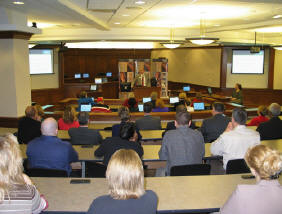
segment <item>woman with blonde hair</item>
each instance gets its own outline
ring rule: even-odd
[[[156,106],[156,101],[158,97],[158,92],[154,91],[153,91],[150,96],[151,98],[151,102],[154,109]]]
[[[264,214],[268,213],[275,214],[282,214],[282,205],[281,201],[282,195],[282,188],[277,179],[282,169],[282,159],[278,151],[272,149],[264,145],[258,145],[251,148],[250,147],[245,156],[245,160],[255,178],[257,183],[254,185],[238,185],[236,189],[221,209],[220,213],[224,214],[231,213],[241,214],[245,213],[250,214]]]
[[[7,134],[0,137],[0,200],[0,213],[14,213],[29,214],[31,213],[36,214],[40,212],[48,207],[48,202],[41,196],[36,188],[32,183],[28,176],[23,173],[23,169],[21,153],[16,137],[11,134]]]
[[[101,196],[95,199],[92,203],[87,213],[88,214],[133,214],[155,214],[157,209],[157,195],[153,191],[149,190],[144,191],[144,175],[142,162],[138,155],[135,151],[131,150],[124,149],[120,149],[113,154],[109,162],[106,173],[106,177],[109,185],[109,195]]]
[[[76,117],[76,113],[73,107],[71,106],[67,106],[64,111],[63,117],[58,120],[58,126],[59,130],[69,130],[71,128],[78,128],[79,126],[79,122],[78,122]]]

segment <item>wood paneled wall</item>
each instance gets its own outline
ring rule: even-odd
[[[62,89],[58,88],[59,89],[40,89],[32,90],[31,95],[32,101],[35,102],[36,102],[41,105],[56,104],[58,103],[58,101],[63,99],[64,98],[64,94]]]

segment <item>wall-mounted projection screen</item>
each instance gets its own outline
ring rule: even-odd
[[[53,68],[53,50],[49,49],[30,49],[29,52],[29,58],[30,70],[30,74],[52,74],[54,73]]]
[[[232,74],[263,74],[264,72],[264,50],[262,50],[258,53],[251,53],[250,50],[233,50],[232,59]]]

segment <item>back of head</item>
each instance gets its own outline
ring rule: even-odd
[[[118,114],[122,122],[125,122],[129,120],[130,118],[130,113],[128,108],[124,106],[121,106],[118,110]]]
[[[199,92],[196,93],[196,98],[198,99],[202,99],[202,94]]]
[[[87,96],[87,92],[85,91],[81,91],[79,97],[82,98],[86,98]]]
[[[275,117],[280,115],[281,111],[281,108],[279,104],[277,103],[273,103],[269,106],[269,110],[271,114],[271,116]]]
[[[158,96],[158,93],[154,91],[151,93],[151,100],[157,100]]]
[[[181,126],[188,125],[188,124],[191,119],[191,114],[189,112],[185,111],[179,111],[181,112],[176,113],[176,121],[179,126]]]
[[[75,119],[75,113],[74,109],[70,106],[67,106],[64,111],[63,118],[64,122],[67,123],[73,123],[73,122]]]
[[[128,95],[128,99],[133,98],[135,98],[135,96],[134,92],[129,92]]]
[[[238,83],[236,83],[237,86],[239,90],[242,90],[242,85]]]
[[[258,112],[263,116],[264,116],[268,115],[268,111],[267,106],[263,105],[260,105],[258,108]]]
[[[165,105],[163,100],[159,98],[159,99],[156,100],[156,105],[155,105],[158,109],[158,107],[161,108],[165,108]]]
[[[130,108],[133,108],[136,104],[137,102],[135,98],[129,98],[128,100],[128,104]]]
[[[234,110],[233,108],[232,117],[236,123],[238,123],[240,125],[245,125],[245,124],[247,120],[247,113],[245,109],[243,108],[235,108]]]
[[[282,159],[278,151],[272,149],[264,145],[258,145],[256,146],[248,149],[248,150],[245,155],[245,160],[247,164],[250,168],[254,169],[261,179],[269,180],[270,179],[276,178],[277,174],[281,172],[282,168]]]
[[[220,102],[215,102],[214,104],[213,102],[213,107],[216,112],[223,113],[225,109],[224,104]]]
[[[146,113],[150,113],[151,112],[153,107],[151,102],[146,102],[148,103],[144,103],[143,107],[144,105],[144,112]]]
[[[37,104],[34,105],[34,106],[36,110],[38,115],[42,117],[45,115],[44,111],[41,105]]]
[[[78,120],[80,125],[87,125],[89,120],[89,116],[88,112],[80,112],[78,115]]]
[[[46,118],[41,124],[41,129],[42,135],[49,136],[57,136],[58,127],[57,122],[54,118],[50,117],[48,118]]]
[[[136,130],[135,124],[131,122],[128,122],[124,124],[120,127],[120,138],[127,140],[128,140],[133,137]]]
[[[183,92],[179,93],[179,97],[178,95],[179,99],[185,100],[187,98],[186,93]]]
[[[121,200],[132,199],[136,199],[141,197],[145,193],[144,188],[144,175],[142,163],[138,155],[135,151],[131,150],[124,149],[120,149],[113,154],[108,164],[106,173],[106,177],[108,181],[109,185],[110,194],[112,198]]]
[[[35,118],[37,114],[37,111],[35,107],[33,106],[29,106],[25,109],[25,113],[26,117],[33,118]]]
[[[181,112],[187,112],[187,107],[186,109],[185,105],[181,104],[177,106],[176,109],[176,113]]]
[[[6,134],[5,136],[1,136],[0,139],[0,193],[0,201],[4,200],[5,193],[6,193],[13,184],[24,184],[24,180],[22,175],[23,171],[21,152],[19,148],[19,146],[16,137],[11,134]]]

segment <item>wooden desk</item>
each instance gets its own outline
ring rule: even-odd
[[[95,123],[94,121],[94,123],[90,123],[89,126],[90,129],[97,129],[102,130],[107,127],[111,127],[116,124],[118,124],[121,122],[119,121],[109,121],[108,123],[106,122]],[[167,121],[161,121],[162,130],[163,129],[165,129],[167,125]],[[200,122],[202,121],[198,121],[196,122]]]
[[[220,175],[198,176],[168,177],[163,177],[145,178],[146,189],[153,190],[158,196],[158,206],[157,208],[159,212],[176,212],[182,211],[188,213],[195,213],[200,210],[203,212],[211,212],[218,211],[236,188],[238,184],[255,184],[255,179],[242,179],[240,174],[238,175]],[[70,178],[32,178],[32,180],[40,191],[45,196],[49,203],[48,211],[75,212],[86,212],[94,199],[102,195],[108,194],[108,185],[106,179],[102,178],[92,178],[90,184],[70,184]],[[278,181],[282,182],[282,176]]]
[[[16,132],[17,132],[18,129],[16,128],[5,128],[1,127],[0,130],[0,135],[3,135],[7,133],[12,133],[12,134]]]

